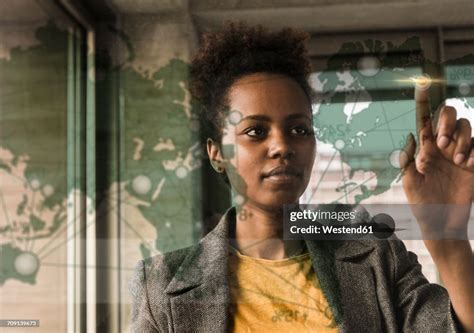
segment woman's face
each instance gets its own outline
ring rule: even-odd
[[[220,161],[224,167],[234,192],[241,197],[236,200],[239,205],[244,202],[265,210],[281,209],[283,204],[296,203],[308,185],[315,156],[316,143],[312,128],[312,112],[307,96],[297,82],[287,76],[263,73],[256,73],[245,76],[234,83],[229,90],[228,99],[230,109],[223,132],[221,150],[213,144],[214,150],[208,146],[211,159]]]

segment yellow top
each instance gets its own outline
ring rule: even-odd
[[[312,265],[309,253],[282,260],[268,260],[241,255],[236,249],[229,259],[230,285],[231,295],[234,305],[234,332],[338,332],[337,326],[333,318],[333,314],[321,289]]]

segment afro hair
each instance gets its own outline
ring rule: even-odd
[[[243,23],[227,22],[222,30],[204,34],[200,47],[191,64],[190,73],[190,87],[192,95],[198,100],[204,114],[200,117],[204,123],[205,136],[221,143],[223,123],[228,111],[227,92],[234,82],[245,75],[256,73],[268,73],[285,75],[295,80],[302,88],[310,101],[311,89],[307,81],[311,70],[310,62],[305,43],[309,37],[307,33],[289,28],[272,32],[260,25],[254,26],[248,26]]]

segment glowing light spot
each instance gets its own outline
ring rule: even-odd
[[[416,88],[420,90],[426,90],[430,88],[431,84],[433,81],[429,75],[428,74],[424,74],[422,75],[416,76],[411,78],[411,79],[415,84]]]
[[[240,195],[236,195],[235,198],[235,203],[238,205],[242,205],[245,201],[244,197],[243,196],[239,194]]]
[[[152,185],[149,177],[142,175],[138,175],[140,176],[135,177],[132,183],[132,187],[135,192],[139,194],[143,195],[147,194],[150,190]]]
[[[242,117],[241,113],[237,111],[232,111],[229,116],[229,120],[231,124],[236,125],[241,121]]]
[[[360,59],[359,59],[357,67],[360,74],[367,77],[372,77],[376,75],[380,70],[380,62],[378,58],[371,56],[367,56]]]
[[[44,196],[48,197],[54,194],[54,188],[53,186],[48,184],[43,187],[43,192]]]
[[[461,83],[460,83],[458,87],[458,90],[461,95],[465,96],[469,94],[471,90],[471,88],[469,84],[465,82]]]
[[[406,162],[407,157],[408,159],[406,152],[402,150],[396,150],[392,152],[389,157],[389,161],[392,166],[397,169],[400,169],[401,167],[401,163],[405,164]]]
[[[345,145],[345,141],[341,139],[339,139],[335,141],[335,148],[339,150],[340,150],[344,149]]]
[[[182,166],[181,166],[177,168],[175,174],[176,172],[176,176],[181,179],[185,178],[188,174],[188,171],[186,167]]]
[[[32,189],[36,190],[39,189],[40,185],[40,183],[38,179],[34,179],[31,181],[31,185]]]
[[[32,274],[37,271],[39,264],[38,257],[37,259],[36,255],[30,252],[24,252],[15,258],[14,265],[15,269],[20,275],[27,276]]]

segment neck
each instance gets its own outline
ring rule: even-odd
[[[241,206],[237,206],[236,223],[234,246],[243,254],[252,257],[273,260],[283,259],[293,256],[302,252],[304,245],[304,241],[283,240],[283,210],[267,210],[247,204]]]

